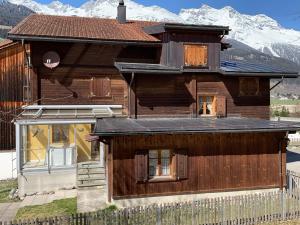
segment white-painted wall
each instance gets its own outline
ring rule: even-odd
[[[2,151],[4,152],[0,152],[0,180],[3,180],[15,178],[17,177],[16,162],[16,151]]]

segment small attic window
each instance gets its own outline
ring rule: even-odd
[[[184,54],[185,66],[190,67],[207,67],[208,61],[208,47],[209,46],[205,45],[188,44],[184,45]]]

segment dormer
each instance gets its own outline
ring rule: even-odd
[[[160,63],[167,66],[179,68],[184,72],[213,71],[217,71],[220,66],[220,52],[228,47],[228,45],[223,43],[222,42],[223,37],[229,33],[229,27],[221,26],[199,25],[180,24],[172,23],[163,23],[152,26],[144,27],[144,31],[149,34],[154,36],[162,41],[162,51],[160,61]]]

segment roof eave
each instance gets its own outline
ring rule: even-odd
[[[60,37],[39,36],[23,35],[21,35],[9,33],[8,36],[9,39],[17,41],[23,40],[28,41],[32,41],[53,42],[63,42],[78,43],[82,43],[103,44],[113,44],[115,45],[119,44],[134,45],[161,46],[161,42],[159,41],[148,41],[128,40],[123,40],[93,39],[80,38]]]
[[[118,69],[120,73],[130,73],[135,72],[133,73],[150,74],[182,74],[182,70],[174,68],[166,69],[168,68],[160,69],[154,69],[148,68],[147,70],[146,65],[144,69],[138,68],[124,68],[122,65],[122,63],[116,62],[114,64],[117,69]]]
[[[94,135],[110,137],[108,136],[126,136],[143,135],[164,134],[187,134],[208,133],[241,133],[262,132],[294,132],[299,130],[299,128],[287,127],[285,128],[279,128],[259,129],[229,129],[203,130],[200,131],[190,130],[181,131],[183,130],[177,130],[169,131],[171,130],[165,131],[137,131],[129,132],[131,131],[117,132],[107,132],[103,133],[99,132],[95,132],[93,133]]]
[[[256,77],[262,77],[279,78],[298,78],[299,76],[299,74],[297,73],[282,73],[278,72],[274,73],[268,72],[230,72],[222,70],[219,72],[225,76],[239,76]]]
[[[146,33],[151,35],[156,34],[167,32],[169,30],[176,30],[193,31],[197,31],[202,32],[200,31],[212,32],[216,32],[221,34],[228,35],[230,30],[231,29],[227,26],[219,26],[199,25],[185,24],[181,24],[163,23],[165,24],[161,24],[152,26],[145,27],[143,28]]]

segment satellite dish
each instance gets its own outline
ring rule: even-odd
[[[48,51],[50,52],[46,52],[43,57],[43,63],[45,67],[52,69],[57,67],[60,63],[60,57],[58,53],[54,51]]]

